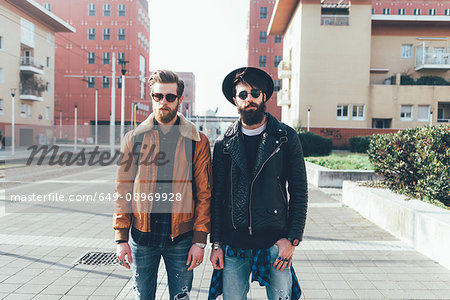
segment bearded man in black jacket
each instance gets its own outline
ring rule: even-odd
[[[247,299],[249,287],[249,277],[252,272],[252,281],[257,281],[265,287],[268,299],[298,299],[301,293],[295,273],[292,266],[292,257],[296,246],[301,242],[305,224],[307,208],[307,181],[302,148],[295,130],[279,121],[265,110],[265,104],[271,97],[274,86],[273,81],[267,73],[257,68],[246,67],[235,70],[228,74],[223,81],[222,90],[227,100],[237,107],[241,119],[228,128],[224,135],[215,142],[213,158],[213,187],[211,207],[212,230],[210,239],[212,243],[211,261],[215,270],[212,279],[208,299],[214,299],[223,292],[223,300]]]

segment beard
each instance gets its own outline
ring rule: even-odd
[[[259,105],[255,103],[251,103],[248,105],[244,107],[239,107],[238,105],[238,111],[241,117],[242,122],[246,124],[247,125],[254,125],[259,123],[263,120],[265,113],[266,108],[265,103],[266,102],[263,102]],[[246,110],[246,108],[251,107],[253,107],[251,106],[258,108],[255,110]]]
[[[166,124],[164,123],[168,123],[171,121],[176,117],[178,109],[179,109],[179,102],[174,110],[173,108],[173,110],[168,107],[165,107],[169,110],[168,111],[160,110],[162,109],[157,109],[155,113],[156,117],[156,120],[161,123]]]

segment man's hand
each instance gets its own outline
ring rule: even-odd
[[[214,269],[219,270],[223,269],[224,267],[224,256],[222,248],[217,248],[219,249],[213,250],[211,252],[210,260],[212,264]]]
[[[128,243],[124,242],[117,245],[116,255],[118,263],[128,269],[130,269],[130,263],[131,265],[133,261],[132,260],[131,251],[130,247]],[[125,258],[126,256],[127,258],[127,259]],[[128,259],[128,263],[127,261]]]
[[[198,246],[194,244],[193,244],[190,249],[189,253],[188,254],[188,259],[186,263],[186,265],[190,265],[188,269],[186,270],[190,271],[194,269],[198,266],[203,262],[204,253],[204,249],[202,249]]]
[[[295,248],[291,243],[290,241],[285,238],[282,238],[276,242],[276,246],[277,245],[279,250],[277,259],[275,261],[273,265],[277,270],[282,271],[286,268],[290,268],[290,267],[292,263],[292,259]]]

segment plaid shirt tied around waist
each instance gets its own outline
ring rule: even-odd
[[[257,281],[260,286],[270,286],[270,270],[271,266],[270,259],[270,247],[265,249],[259,249],[252,252],[253,255],[252,260],[252,282]],[[208,300],[214,300],[223,293],[223,270],[214,270],[211,280],[208,297]],[[300,299],[301,295],[301,291],[297,276],[296,275],[293,266],[291,265],[292,284],[291,299],[296,300]],[[225,255],[231,257],[238,257],[242,259],[245,257],[245,250],[237,248],[228,247],[225,254],[225,244],[221,247]]]

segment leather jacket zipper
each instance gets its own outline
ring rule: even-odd
[[[249,231],[249,235],[252,235],[253,231],[252,230],[252,215],[251,211],[252,195],[252,191],[254,182],[263,168],[264,166],[270,159],[272,157],[279,151],[282,145],[285,141],[281,141],[280,145],[276,148],[268,158],[264,161],[254,178],[251,183],[250,189],[249,206],[249,225],[248,229]]]

